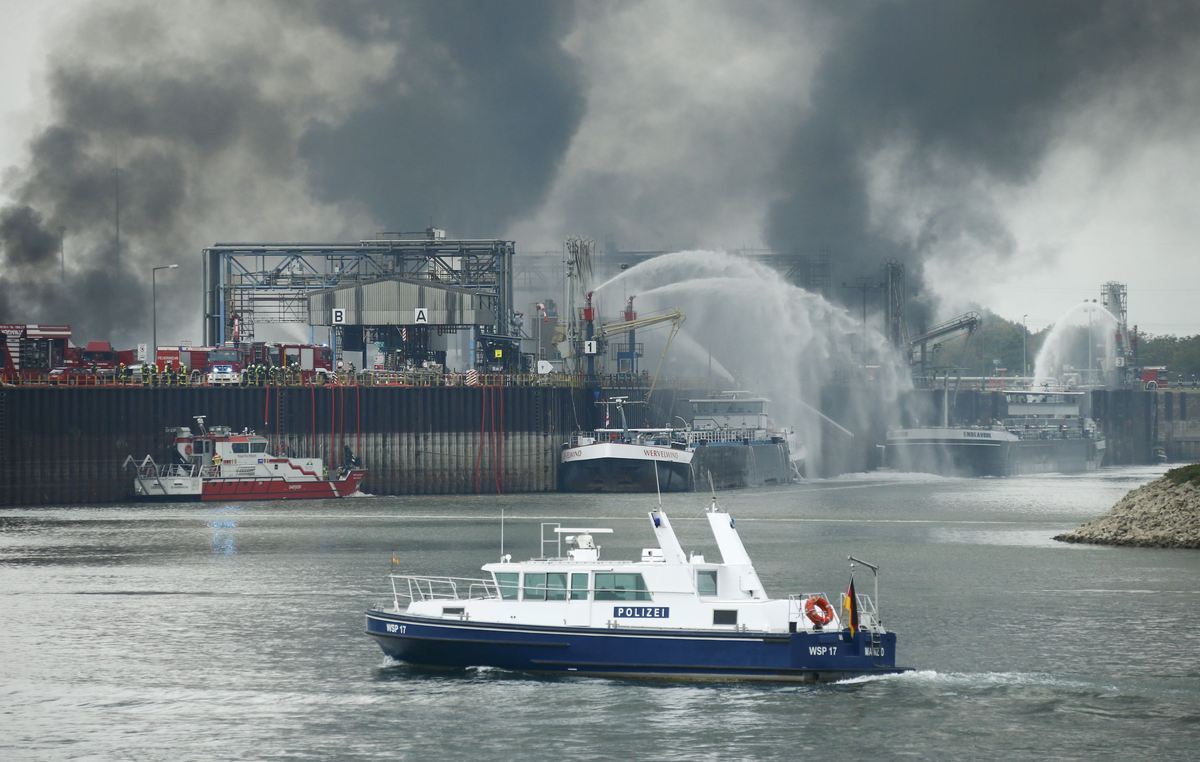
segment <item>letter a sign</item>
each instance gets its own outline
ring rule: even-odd
[[[428,308],[415,308],[414,323],[416,324],[429,324]]]
[[[332,324],[337,325],[346,324],[346,310],[343,308],[336,308],[332,310]]]

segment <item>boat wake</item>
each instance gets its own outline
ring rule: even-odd
[[[812,484],[841,483],[850,482],[859,483],[896,482],[929,483],[953,481],[959,478],[934,474],[930,473],[898,471],[887,469],[880,469],[875,471],[845,473],[822,479],[810,479],[805,483]]]
[[[873,683],[889,683],[893,684],[986,689],[1000,687],[1025,688],[1029,687],[1094,688],[1094,684],[1045,673],[991,672],[976,673],[942,672],[934,670],[915,670],[907,672],[883,675],[863,675],[836,681],[834,685],[843,686]]]

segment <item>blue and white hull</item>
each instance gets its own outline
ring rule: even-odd
[[[806,682],[902,672],[895,664],[896,634],[859,631],[852,638],[848,630],[785,633],[741,631],[655,629],[639,627],[590,628],[503,624],[417,616],[372,610],[366,613],[367,631],[390,658],[416,665],[457,668],[485,666],[519,671],[649,678],[725,679]]]

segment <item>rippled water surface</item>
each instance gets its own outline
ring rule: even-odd
[[[1124,468],[1089,475],[970,480],[887,474],[859,475],[777,489],[723,494],[769,592],[844,589],[849,553],[881,564],[883,622],[899,634],[899,660],[914,673],[817,686],[629,682],[586,678],[540,678],[502,671],[435,672],[387,662],[363,630],[362,610],[387,597],[386,575],[393,552],[407,572],[469,576],[499,554],[499,511],[506,512],[506,550],[517,557],[536,555],[540,520],[614,527],[604,544],[605,557],[631,557],[654,540],[645,515],[654,498],[645,496],[559,496],[372,498],[292,504],[150,505],[0,510],[0,759],[454,758],[591,759],[791,758],[818,751],[841,759],[860,755],[969,758],[1193,758],[1200,745],[1200,552],[1107,548],[1057,544],[1049,538],[1103,512],[1126,492],[1162,471]],[[704,495],[670,495],[663,498],[685,547],[718,556],[702,519]]]

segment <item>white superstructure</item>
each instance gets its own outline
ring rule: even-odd
[[[805,593],[770,599],[740,538],[732,516],[716,508],[716,502],[706,516],[722,560],[716,562],[683,550],[665,512],[660,509],[650,514],[659,547],[644,548],[638,561],[604,561],[596,538],[612,530],[599,528],[572,528],[543,524],[543,546],[557,549],[553,555],[515,563],[507,558],[483,566],[484,579],[469,579],[392,575],[393,614],[513,625],[598,628],[641,628],[788,633],[842,629],[841,616],[825,594]],[[878,626],[871,597],[860,594],[860,627]]]

